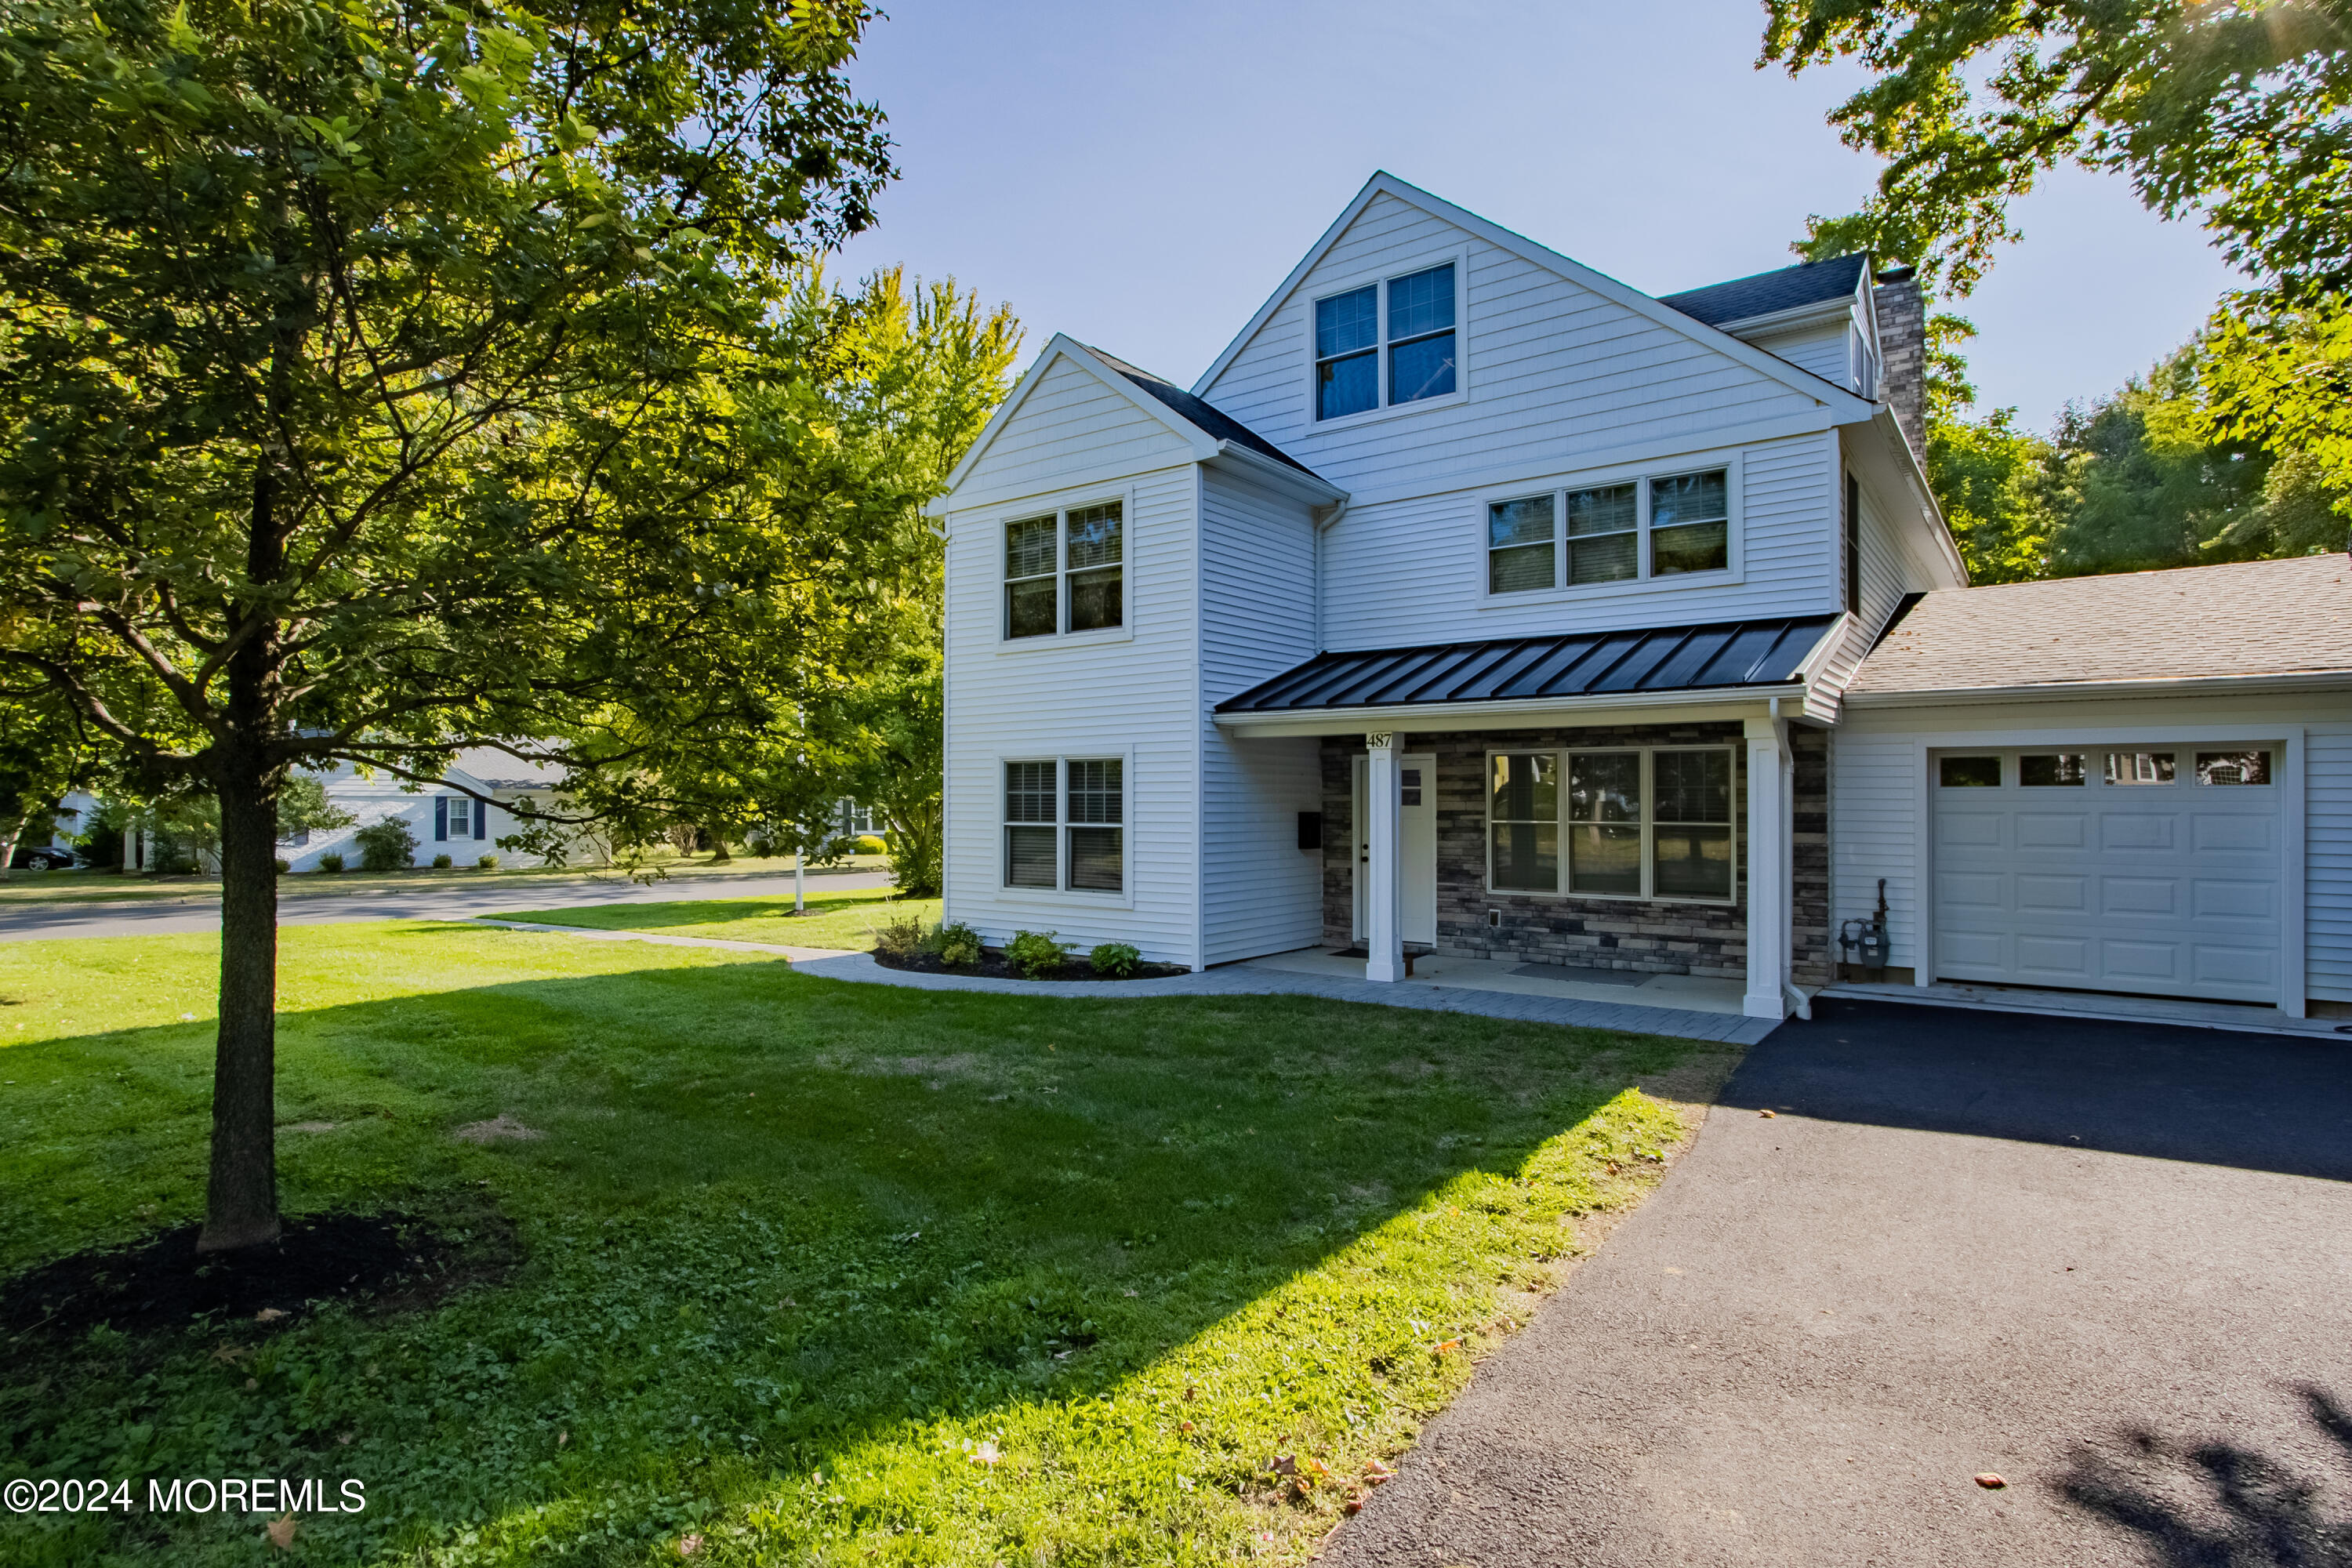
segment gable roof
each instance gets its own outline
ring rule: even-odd
[[[1218,714],[1259,714],[1359,707],[1535,700],[1779,685],[1794,682],[1838,616],[1821,616],[1452,643],[1412,647],[1323,654],[1217,705]]]
[[[1232,441],[1317,479],[1309,468],[1200,397],[1147,372],[1087,345],[1103,363],[1164,404],[1199,429],[1222,441]]]
[[[1816,262],[1809,262],[1658,298],[1659,302],[1713,327],[1853,296],[1859,289],[1867,257],[1856,253]]]
[[[1859,422],[1871,416],[1874,405],[1632,287],[1403,181],[1385,171],[1377,171],[1242,330],[1193,384],[1194,394],[1204,392],[1260,331],[1369,205],[1380,195],[1391,196],[1564,278],[1658,325],[1670,329],[1818,402],[1842,408],[1841,423]]]
[[[1066,336],[1056,332],[950,473],[941,494],[925,508],[927,514],[941,515],[947,501],[1055,363],[1066,361],[1092,375],[1190,447],[1195,462],[1212,459],[1232,446],[1289,468],[1339,499],[1346,493],[1196,395]]]
[[[1895,700],[1930,694],[2012,692],[2024,689],[2333,677],[2352,687],[2352,560],[2328,555],[1932,591],[1925,595],[1864,659],[1846,689],[1849,700]]]

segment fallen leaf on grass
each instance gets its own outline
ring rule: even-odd
[[[1294,1477],[1299,1472],[1295,1456],[1285,1454],[1276,1457],[1267,1467],[1268,1473]]]
[[[295,1518],[290,1512],[285,1516],[270,1521],[267,1527],[267,1536],[272,1546],[280,1551],[290,1551],[298,1527]]]
[[[1001,1456],[997,1444],[992,1440],[984,1440],[977,1447],[971,1457],[971,1462],[992,1467],[1000,1461]]]
[[[257,1313],[255,1321],[260,1323],[270,1323],[285,1319],[289,1315],[286,1310],[275,1308],[263,1308]]]
[[[1376,1487],[1395,1477],[1396,1472],[1378,1458],[1369,1461],[1364,1467],[1362,1472],[1366,1485]]]
[[[698,1533],[690,1533],[681,1538],[678,1548],[680,1557],[693,1557],[700,1554],[704,1542],[704,1537]]]
[[[1444,1341],[1433,1347],[1433,1354],[1441,1358],[1461,1348],[1462,1342],[1458,1337]]]

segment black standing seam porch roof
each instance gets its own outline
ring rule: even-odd
[[[1415,647],[1326,653],[1217,705],[1217,713],[1284,713],[1361,707],[1531,700],[1643,692],[1697,691],[1791,683],[1838,616],[1821,616],[1465,642]]]

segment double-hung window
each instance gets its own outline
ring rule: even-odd
[[[1124,502],[1114,500],[1012,521],[1005,525],[1004,637],[1011,639],[1116,628],[1124,625]]]
[[[1011,888],[1118,893],[1124,889],[1123,760],[1079,757],[1004,763],[1004,884]]]
[[[1602,485],[1570,488],[1490,502],[1487,510],[1487,592],[1496,595],[1725,571],[1730,567],[1731,490],[1729,468],[1720,467]]]
[[[1488,756],[1489,887],[1495,891],[1668,900],[1728,902],[1736,889],[1733,751],[1727,746],[1497,752]]]
[[[1456,263],[1449,262],[1318,300],[1314,305],[1316,418],[1322,421],[1453,395],[1459,388]]]

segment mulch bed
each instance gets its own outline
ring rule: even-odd
[[[125,1333],[171,1330],[207,1317],[285,1326],[320,1302],[352,1300],[390,1310],[428,1306],[461,1285],[499,1278],[520,1258],[512,1227],[496,1214],[468,1215],[461,1226],[400,1213],[312,1215],[289,1219],[278,1241],[231,1253],[197,1255],[198,1226],[178,1226],[126,1247],[73,1255],[0,1283],[0,1341],[71,1340],[103,1323]]]
[[[983,948],[979,964],[947,966],[936,954],[924,952],[900,957],[875,952],[875,960],[884,967],[926,973],[1005,979],[1029,980],[1034,977],[1011,966],[1000,949]],[[1082,955],[1066,961],[1058,970],[1034,978],[1045,981],[1097,981],[1115,984],[1123,979],[1165,978],[1191,973],[1187,967],[1162,963],[1141,963],[1131,975],[1117,976],[1097,973]]]

